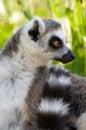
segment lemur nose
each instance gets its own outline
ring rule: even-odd
[[[72,52],[71,54],[71,58],[74,59],[75,59],[75,56]]]
[[[75,55],[73,54],[71,50],[69,50],[64,56],[64,57],[70,59],[68,60],[72,60],[75,59]]]
[[[75,59],[75,56],[71,51],[70,49],[65,55],[63,55],[62,61],[63,63],[67,63]]]

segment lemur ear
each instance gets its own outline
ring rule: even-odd
[[[36,40],[37,42],[38,38],[39,35],[44,33],[45,31],[45,25],[43,21],[40,17],[36,16],[38,17],[35,17],[32,21],[32,27],[28,32],[28,33],[32,38],[35,42]]]

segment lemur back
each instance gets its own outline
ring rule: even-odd
[[[30,93],[29,96],[29,102],[27,96],[27,103],[30,109],[29,108],[29,113],[31,113],[30,118],[30,122],[27,123],[27,125],[26,130],[29,128],[29,129],[36,130],[75,130],[75,128],[70,126],[69,121],[70,111],[71,95],[70,91],[71,85],[71,77],[68,71],[63,68],[64,67],[58,66],[54,66],[50,67],[47,68],[49,69],[45,69],[42,74],[40,81],[34,86],[34,84],[33,83],[33,88]],[[46,78],[47,80],[44,79]],[[31,99],[30,97],[31,95]]]

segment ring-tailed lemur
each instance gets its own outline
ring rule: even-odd
[[[25,130],[62,130],[76,130],[75,125],[74,127],[71,121],[70,122],[71,112],[71,91],[71,76],[67,70],[66,70],[61,66],[48,66],[48,71],[46,68],[43,72],[43,68],[40,68],[39,72],[38,70],[38,75],[35,80],[37,82],[32,84],[32,87],[26,99],[26,101],[28,105],[28,113],[30,113],[29,116],[29,122],[27,121],[26,125]],[[40,75],[42,75],[41,77],[40,79]]]
[[[62,30],[61,23],[50,20],[43,20],[38,17],[36,17],[29,22],[25,24],[12,36],[1,51],[0,56],[0,130],[22,130],[23,125],[25,125],[22,123],[26,121],[24,120],[29,120],[29,115],[27,118],[27,105],[25,104],[25,100],[29,91],[30,91],[32,83],[34,82],[34,79],[37,73],[37,68],[42,66],[46,66],[48,62],[52,59],[53,59],[66,63],[73,60],[74,59],[74,55],[66,45],[66,42],[65,37]]]

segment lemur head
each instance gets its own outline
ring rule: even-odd
[[[29,64],[32,66],[34,65],[38,67],[41,66],[46,65],[49,61],[55,59],[53,60],[64,62],[62,63],[67,63],[73,60],[74,59],[74,55],[71,51],[66,45],[66,40],[64,34],[62,30],[61,24],[58,22],[50,20],[43,20],[39,17],[35,17],[29,22],[25,24],[11,37],[2,51],[2,52],[4,55],[8,55],[12,57],[12,56],[17,58],[17,60],[21,59],[22,56],[23,60],[22,61],[27,64],[28,60],[29,60]]]
[[[21,29],[21,33],[20,37],[21,43],[24,43],[22,44],[26,45],[30,47],[30,51],[32,51],[37,52],[37,51],[45,53],[46,55],[49,59],[50,60],[55,59],[53,60],[64,62],[62,63],[67,63],[73,60],[75,57],[73,53],[71,51],[67,46],[66,44],[66,40],[60,23],[55,21],[49,20],[42,20],[41,18],[37,17],[36,17],[29,22],[24,25]]]

